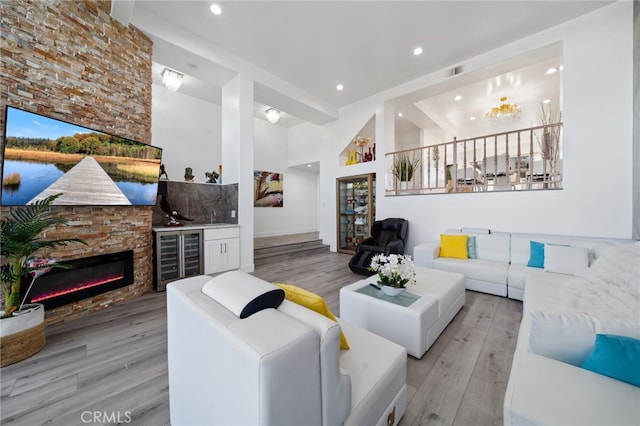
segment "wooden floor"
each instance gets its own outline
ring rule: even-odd
[[[0,425],[66,425],[102,424],[169,425],[169,413],[166,344],[166,306],[164,293],[149,293],[139,298],[85,318],[47,327],[47,345],[42,351],[29,359],[0,370]],[[422,359],[408,358],[409,405],[400,425],[502,425],[502,404],[521,316],[521,302],[468,291],[465,306]],[[361,278],[348,270],[349,254],[326,253],[272,264],[257,268],[255,275],[267,280],[296,284],[324,296],[332,311],[339,315],[339,288]]]

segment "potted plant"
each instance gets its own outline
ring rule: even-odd
[[[56,194],[29,205],[18,207],[0,221],[0,254],[2,258],[0,268],[0,277],[4,298],[4,310],[0,312],[1,366],[9,365],[33,355],[44,346],[44,308],[41,304],[23,305],[25,301],[20,299],[23,279],[30,275],[32,285],[38,277],[55,267],[64,267],[52,259],[44,259],[31,256],[41,248],[54,248],[76,242],[85,244],[82,240],[75,238],[45,240],[37,238],[43,231],[56,224],[66,224],[67,220],[56,216],[49,208],[52,202],[62,194]],[[29,292],[30,286],[25,293]]]
[[[393,173],[399,181],[411,181],[416,170],[419,165],[420,161],[420,157],[416,156],[412,159],[408,153],[404,152],[398,154],[394,156]]]
[[[415,267],[410,255],[405,255],[391,254],[387,256],[383,254],[378,254],[372,257],[369,270],[378,273],[378,285],[383,292],[388,295],[393,296],[397,295],[403,292],[407,284],[415,284]]]
[[[406,186],[406,183],[411,181],[420,163],[420,156],[413,156],[413,159],[407,152],[403,152],[395,155],[394,156],[392,172],[398,182],[405,182],[404,186]]]

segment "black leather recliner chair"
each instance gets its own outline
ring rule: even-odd
[[[368,276],[375,274],[368,270],[372,257],[377,254],[381,253],[385,255],[394,254],[404,254],[409,224],[407,220],[400,218],[389,218],[373,222],[371,230],[371,237],[364,239],[357,247],[356,252],[349,263],[349,268],[355,273]]]

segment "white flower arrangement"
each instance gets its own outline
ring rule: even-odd
[[[382,254],[377,254],[371,259],[371,263],[369,267],[369,271],[377,272],[379,280],[379,284],[397,288],[404,288],[408,284],[416,284],[414,264],[410,255],[401,255],[393,254],[386,256]]]

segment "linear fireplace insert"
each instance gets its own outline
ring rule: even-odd
[[[119,288],[124,287],[133,283],[133,249],[122,252],[107,254],[60,262],[69,269],[56,268],[36,279],[26,303],[43,303],[46,310],[68,304]],[[29,282],[22,284],[22,289],[26,292]]]

